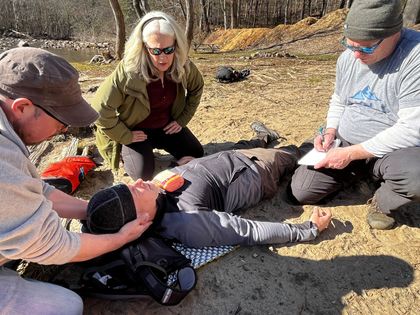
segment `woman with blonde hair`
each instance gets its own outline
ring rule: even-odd
[[[184,32],[172,17],[162,12],[154,11],[146,14],[134,29],[126,44],[124,57],[115,70],[99,87],[92,104],[99,114],[99,118],[95,123],[97,127],[96,138],[98,148],[102,156],[109,162],[113,169],[118,169],[121,154],[126,173],[135,180],[139,178],[152,179],[155,167],[153,149],[163,149],[179,160],[184,156],[203,157],[203,146],[186,126],[193,116],[200,102],[204,83],[201,73],[188,58],[188,45]]]

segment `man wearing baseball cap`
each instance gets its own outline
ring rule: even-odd
[[[8,261],[21,259],[47,265],[86,260],[116,249],[128,242],[138,238],[150,224],[137,219],[128,223],[114,234],[94,235],[67,231],[60,223],[60,217],[86,219],[87,202],[68,195],[43,182],[38,176],[36,168],[28,159],[29,153],[25,145],[37,144],[55,135],[66,131],[69,126],[82,127],[92,123],[97,119],[97,114],[82,97],[76,70],[65,59],[41,49],[24,47],[8,50],[0,55],[0,284],[0,307],[2,314],[82,314],[83,304],[79,296],[69,290],[50,284],[21,278],[17,273],[5,266]]]
[[[345,49],[337,63],[335,90],[330,102],[326,125],[326,132],[314,140],[314,147],[320,151],[328,151],[326,157],[312,168],[302,165],[295,171],[291,184],[291,192],[298,202],[305,204],[315,204],[346,186],[368,176],[376,182],[378,187],[368,205],[367,221],[372,229],[391,229],[395,224],[395,216],[401,206],[420,199],[420,32],[403,28],[402,9],[402,1],[392,0],[355,0],[347,16],[344,26],[344,36],[341,41]],[[328,150],[335,138],[341,139],[341,147]]]

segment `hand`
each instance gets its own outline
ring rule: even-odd
[[[332,134],[327,133],[329,134],[319,135],[314,139],[314,146],[317,151],[324,152],[328,151],[332,145],[335,139],[335,136]]]
[[[345,147],[347,148],[335,148],[328,151],[326,157],[318,163],[314,165],[315,170],[316,169],[323,168],[338,169],[342,169],[346,167],[352,160],[349,147]]]
[[[134,220],[129,222],[122,227],[118,233],[123,235],[125,242],[126,243],[130,242],[140,237],[150,226],[153,222],[152,221],[144,222],[144,218],[138,218]]]
[[[317,207],[314,207],[313,212],[311,216],[310,221],[315,224],[318,228],[319,232],[321,232],[327,228],[331,220],[332,216],[331,212],[329,209]]]
[[[328,151],[331,147],[336,136],[336,134],[335,129],[331,128],[329,128],[324,134],[320,135],[317,136],[314,140],[314,146],[317,151],[324,152]]]
[[[182,128],[176,121],[172,121],[166,126],[162,129],[164,130],[166,134],[174,134],[179,132],[183,129]]]
[[[183,157],[178,160],[177,159],[177,163],[179,166],[184,165],[191,161],[191,160],[195,159],[194,157],[190,156],[185,156]]]
[[[146,140],[147,138],[147,134],[146,134],[142,131],[132,131],[132,142],[141,142]]]

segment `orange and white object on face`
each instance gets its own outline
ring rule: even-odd
[[[169,170],[164,170],[156,175],[152,180],[158,187],[166,191],[171,192],[175,191],[180,188],[184,185],[184,178],[179,174],[173,172]]]

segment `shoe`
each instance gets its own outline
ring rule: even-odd
[[[386,214],[380,211],[379,207],[377,203],[376,197],[375,194],[367,203],[369,209],[367,217],[367,221],[369,225],[372,229],[383,230],[388,230],[393,228],[395,224],[395,220],[394,219],[390,214]]]
[[[252,130],[256,133],[256,137],[265,141],[268,143],[272,142],[280,138],[285,139],[279,135],[279,133],[274,130],[270,129],[267,127],[262,123],[258,121],[254,121],[250,126]]]

